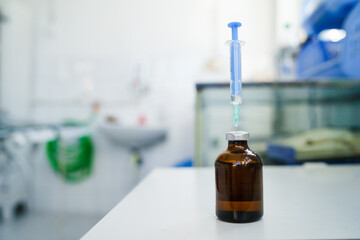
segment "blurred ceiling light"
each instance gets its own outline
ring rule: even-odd
[[[326,41],[337,42],[341,40],[346,37],[346,34],[345,30],[339,29],[328,29],[321,31],[318,36],[318,38],[322,41]]]

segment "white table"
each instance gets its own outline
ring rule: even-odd
[[[228,239],[341,239],[360,238],[360,165],[344,165],[339,166],[271,167],[264,167],[264,217],[258,222],[242,224],[227,223],[218,220],[215,215],[215,193],[214,168],[156,169],[82,238],[85,239]]]

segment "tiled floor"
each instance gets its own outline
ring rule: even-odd
[[[88,231],[102,218],[102,216],[92,215],[83,215],[71,213],[49,213],[27,212],[26,214],[16,219],[9,221],[4,221],[0,222],[0,239],[5,240],[15,240],[19,239],[38,240],[46,240],[50,239],[57,240],[78,239],[84,235]]]

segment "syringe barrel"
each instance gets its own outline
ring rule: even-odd
[[[244,43],[244,42],[237,40],[230,40],[225,43],[229,45],[230,53],[230,71],[231,75],[230,90],[231,102],[233,105],[237,105],[241,103],[242,99],[242,86],[241,65],[241,48]]]

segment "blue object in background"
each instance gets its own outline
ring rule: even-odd
[[[173,166],[175,167],[192,167],[193,165],[193,160],[192,158],[188,158],[184,160],[183,160],[178,163]]]
[[[315,36],[305,44],[299,52],[297,58],[297,74],[300,79],[319,78],[346,77],[341,68],[340,61],[341,61],[340,57],[342,50],[343,40],[338,42],[322,41],[320,40]]]
[[[316,9],[304,22],[304,26],[309,36],[315,35],[319,33],[325,29],[330,29],[334,28],[337,29],[341,28],[346,17],[353,8],[360,0],[324,0]]]
[[[360,78],[360,1],[349,15],[345,22],[343,27],[347,34],[343,44],[343,49],[341,59],[341,63],[343,72],[348,76],[352,78]]]
[[[301,48],[297,56],[297,75],[301,80],[305,79],[324,78],[322,79],[335,78],[344,78],[355,79],[360,77],[360,0],[324,0],[318,7],[305,21],[304,25],[310,37],[310,38]],[[347,37],[337,42],[330,38],[330,41],[323,41],[319,39],[319,33],[328,29],[344,29]]]
[[[267,157],[271,158],[289,165],[295,165],[296,163],[296,153],[295,149],[291,147],[273,144],[269,144],[267,148]]]
[[[304,163],[307,161],[298,161],[296,158],[296,151],[294,148],[287,146],[273,144],[269,144],[267,148],[267,157],[273,160],[274,161],[288,165],[295,165]],[[310,162],[325,162],[328,164],[343,164],[348,163],[352,164],[356,163],[360,163],[360,158],[358,157],[352,157],[348,158],[328,159],[315,160],[308,161]]]

